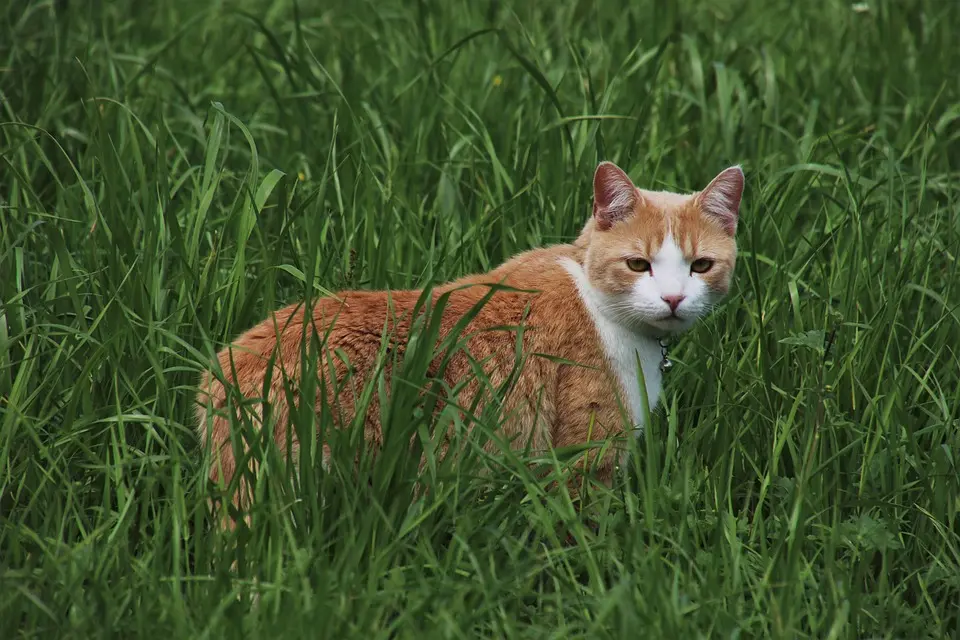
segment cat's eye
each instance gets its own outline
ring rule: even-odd
[[[691,271],[695,273],[705,273],[711,269],[714,265],[714,261],[710,259],[704,258],[696,260],[691,264]]]
[[[650,263],[646,260],[638,258],[630,258],[626,260],[627,267],[632,271],[640,273],[650,271],[651,267]]]

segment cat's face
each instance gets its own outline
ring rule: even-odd
[[[737,255],[735,235],[744,180],[740,167],[732,167],[719,174],[703,191],[687,195],[639,190],[624,172],[611,162],[599,164],[594,181],[594,210],[593,229],[588,241],[585,270],[603,312],[613,322],[659,334],[670,334],[686,331],[728,293]]]

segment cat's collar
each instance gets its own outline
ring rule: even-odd
[[[669,343],[665,337],[658,337],[657,340],[661,350],[661,360],[659,364],[659,368],[662,374],[666,374],[671,369],[673,365],[672,361],[668,358],[668,349]]]

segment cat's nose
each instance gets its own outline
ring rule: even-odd
[[[662,300],[663,300],[670,306],[671,312],[675,312],[678,307],[685,298],[685,296],[681,295],[670,295],[668,296],[661,296]]]

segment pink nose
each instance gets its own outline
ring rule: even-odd
[[[663,300],[670,306],[671,312],[675,312],[678,307],[685,298],[685,296],[681,295],[671,295],[669,296],[662,296],[662,300]]]

